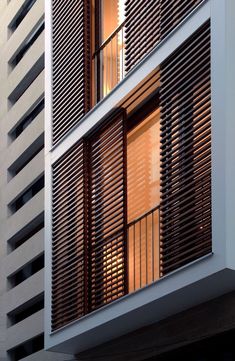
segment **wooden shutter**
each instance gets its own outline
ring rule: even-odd
[[[204,0],[161,0],[161,39],[162,39],[167,35],[186,17],[197,5],[203,1]]]
[[[126,226],[126,212],[125,199],[126,195],[125,174],[125,141],[123,115],[119,114],[101,129],[95,132],[89,140],[90,188],[90,216],[89,221],[90,227],[90,250],[91,310],[95,309],[116,299],[124,295],[126,282],[125,277],[125,268],[124,264],[125,258]]]
[[[159,41],[163,39],[167,35],[203,0],[126,0],[125,5],[126,22],[125,27],[125,36],[126,42],[125,51],[125,66],[128,73],[139,61],[157,45]]]
[[[160,94],[161,116],[161,213],[161,276],[204,255],[211,251],[211,120],[210,101],[211,97],[210,74],[210,26],[208,22],[200,29],[161,65],[161,90]]]
[[[145,56],[156,44],[160,38],[160,0],[127,0],[125,4],[126,23],[125,28],[126,49],[125,56],[125,66],[127,72]]]
[[[56,0],[52,0],[52,57],[53,67],[52,65],[53,79],[52,83],[53,89],[52,113],[53,121],[53,144],[59,141],[84,115],[89,110],[90,104],[90,1],[78,0],[62,1]]]
[[[80,142],[75,146],[53,165],[53,198],[52,241],[52,329],[54,330],[80,317],[84,314],[85,301],[85,287],[84,283],[85,275],[85,226],[85,219],[84,164],[84,142]]]

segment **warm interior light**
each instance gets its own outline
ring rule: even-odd
[[[160,113],[158,109],[148,116],[131,131],[129,133],[127,139],[127,187],[128,221],[129,225],[128,230],[128,268],[129,292],[141,287],[159,278],[159,209],[154,209],[160,202]]]
[[[106,96],[113,88],[124,76],[124,29],[120,29],[113,37],[109,39],[107,43],[101,52],[102,56],[101,58],[102,88],[102,96]],[[118,27],[124,21],[125,15],[125,0],[101,0],[101,9],[102,27],[101,31],[102,35],[101,43],[105,42],[115,31]]]

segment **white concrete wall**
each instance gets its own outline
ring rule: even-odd
[[[44,0],[37,0],[14,33],[9,32],[8,26],[20,11],[26,0],[0,0],[0,320],[0,321],[0,361],[10,360],[7,351],[43,333],[44,329],[44,310],[37,311],[30,316],[15,324],[11,324],[7,318],[7,314],[21,309],[44,293],[44,269],[37,272],[16,286],[10,289],[7,285],[7,277],[22,268],[44,252],[44,230],[40,229],[32,235],[20,246],[13,250],[8,241],[14,238],[19,240],[21,234],[26,234],[28,228],[33,229],[41,221],[33,222],[44,212],[44,188],[14,214],[9,211],[8,205],[33,184],[44,172],[44,152],[43,148],[14,178],[9,174],[8,169],[28,158],[34,152],[35,146],[44,145],[44,111],[40,112],[22,133],[13,141],[9,134],[44,96],[44,31],[40,35],[15,68],[9,67],[9,62],[29,38],[33,32],[44,19]],[[69,359],[65,355],[50,353],[42,350],[23,359],[28,361],[37,360],[56,361]],[[9,97],[16,99],[21,92],[22,96],[13,105],[8,101]]]

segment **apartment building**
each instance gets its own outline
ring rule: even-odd
[[[0,0],[0,157],[0,307],[0,360],[44,360],[62,360],[69,359],[62,355],[48,353],[44,351],[44,248],[44,4],[43,0]]]
[[[45,348],[51,351],[69,353],[79,360],[173,360],[177,356],[183,360],[233,360],[235,356],[233,340],[235,333],[235,257],[234,221],[235,197],[234,187],[235,171],[233,156],[235,151],[234,136],[235,57],[234,28],[235,4],[233,0],[150,0],[75,0],[68,2],[52,0],[46,2],[46,52],[45,193],[45,252],[46,256],[45,279]]]

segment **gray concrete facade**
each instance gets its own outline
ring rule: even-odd
[[[44,204],[43,178],[44,174],[44,108],[43,104],[44,92],[44,0],[0,0],[0,360],[23,360],[27,361],[38,360],[42,361],[65,360],[71,359],[71,356],[43,351],[44,313],[43,301],[44,295],[44,232],[43,228]]]

